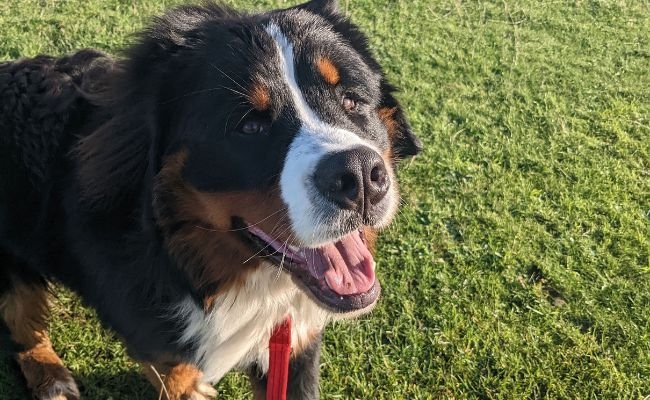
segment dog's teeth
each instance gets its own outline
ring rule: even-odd
[[[324,279],[327,285],[331,290],[332,286],[330,283],[327,274],[326,276],[325,274]]]
[[[376,268],[376,262],[373,260],[371,264],[371,267],[374,272]]]

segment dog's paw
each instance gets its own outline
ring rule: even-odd
[[[34,391],[34,397],[39,400],[80,400],[79,390],[73,379],[63,381],[59,380],[52,382],[50,382],[44,387]]]
[[[216,398],[217,394],[216,389],[210,385],[206,383],[199,383],[194,390],[189,396],[186,400],[211,400]]]
[[[32,388],[32,392],[35,398],[39,400],[80,400],[80,395],[79,390],[74,380],[65,367],[57,366],[62,370],[45,377],[41,384]]]
[[[179,364],[167,370],[159,367],[158,368],[150,364],[146,364],[144,369],[145,375],[158,391],[160,399],[169,400],[211,400],[217,397],[217,391],[210,385],[202,381],[202,373],[194,366],[187,364]]]
[[[69,370],[62,364],[60,359],[56,355],[49,346],[39,346],[24,352],[18,353],[17,360],[20,367],[27,382],[28,387],[32,393],[33,397],[38,400],[80,400],[80,395],[79,390]]]
[[[49,375],[43,376],[44,380],[37,385],[32,386],[32,393],[35,399],[42,400],[80,400],[80,395],[79,390],[74,380],[65,367],[56,366],[61,369]]]

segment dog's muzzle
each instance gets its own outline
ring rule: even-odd
[[[381,205],[389,190],[391,182],[383,158],[375,151],[363,145],[350,149],[329,154],[323,157],[316,166],[313,177],[314,185],[323,197],[340,208],[358,213],[364,222],[370,225],[382,217],[385,210]]]

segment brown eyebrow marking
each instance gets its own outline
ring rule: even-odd
[[[386,127],[390,138],[394,138],[398,133],[398,128],[397,123],[393,115],[397,112],[397,108],[383,107],[378,109],[378,114],[380,119]]]
[[[331,85],[335,85],[339,83],[340,79],[340,74],[338,69],[330,59],[324,57],[320,57],[316,62],[316,65],[320,74],[321,74],[325,81]]]
[[[263,85],[259,84],[255,84],[250,91],[249,100],[253,106],[257,111],[265,111],[269,109],[271,100],[269,91],[267,87]]]

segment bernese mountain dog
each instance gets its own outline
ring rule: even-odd
[[[365,35],[340,12],[336,0],[315,0],[292,8],[260,13],[244,13],[216,3],[179,7],[154,21],[119,59],[88,48],[63,57],[44,56],[0,63],[0,315],[16,346],[15,358],[34,397],[43,400],[77,399],[81,396],[72,376],[54,351],[47,334],[49,282],[57,282],[74,290],[119,337],[166,399],[207,399],[216,395],[212,385],[233,369],[247,372],[260,399],[267,384],[269,335],[288,316],[293,322],[288,398],[317,399],[321,332],[329,322],[369,313],[381,295],[372,252],[378,231],[390,223],[399,204],[395,169],[397,161],[420,152],[421,142],[414,136],[391,86],[369,50]]]

